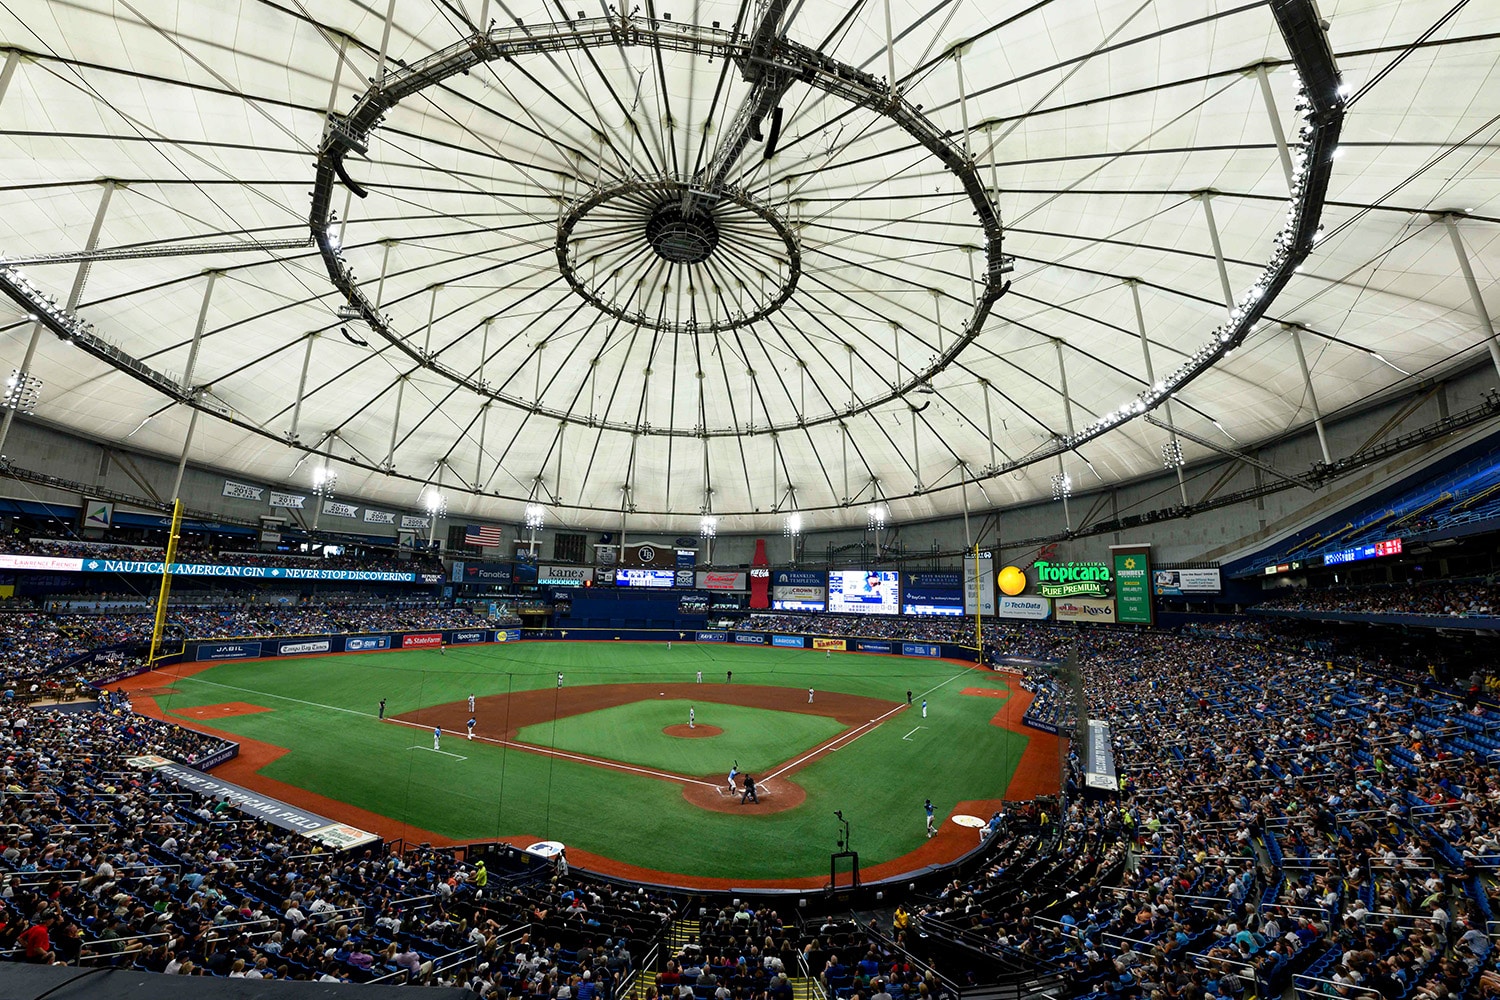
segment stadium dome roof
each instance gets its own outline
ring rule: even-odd
[[[71,339],[43,334],[28,372],[43,381],[41,419],[175,457],[198,411],[189,457],[260,482],[307,485],[328,454],[342,494],[413,508],[423,484],[440,481],[453,514],[515,520],[533,499],[566,524],[644,528],[691,530],[707,509],[722,530],[778,530],[784,513],[801,510],[805,529],[865,523],[865,506],[883,500],[896,521],[1048,496],[1061,473],[1079,490],[1161,471],[1174,428],[1187,460],[1267,439],[1312,419],[1297,343],[1324,413],[1482,356],[1486,349],[1454,240],[1485,287],[1500,269],[1498,5],[1446,0],[1323,0],[1346,108],[1315,248],[1282,288],[1269,279],[1304,167],[1298,78],[1272,3],[1219,0],[735,2],[652,0],[630,9],[524,0],[169,2],[165,0],[9,0],[0,11],[7,54],[0,82],[0,252],[79,329]],[[8,359],[17,368],[32,325],[15,294],[3,313]],[[1247,328],[1219,344],[1239,309]]]

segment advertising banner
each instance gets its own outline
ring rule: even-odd
[[[1116,621],[1116,608],[1114,600],[1102,598],[1079,598],[1060,598],[1053,602],[1055,616],[1058,621],[1112,623]]]
[[[538,585],[555,586],[580,587],[592,579],[593,571],[588,567],[581,567],[542,565],[537,568],[537,581]],[[509,582],[508,571],[504,582]],[[497,579],[492,582],[502,582]]]
[[[792,648],[805,648],[806,644],[806,639],[802,636],[797,636],[776,634],[771,636],[771,644],[774,646]]]
[[[281,656],[326,653],[332,651],[332,639],[321,639],[319,640],[301,640],[279,643],[276,648],[276,655]]]
[[[83,559],[77,558],[5,554],[0,554],[0,569],[15,570],[29,570],[59,572],[79,572],[82,568]]]
[[[1110,596],[1112,580],[1109,567],[1100,563],[1052,563],[1040,560],[1033,563],[1031,569],[1035,577],[1038,595],[1049,598],[1090,597],[1106,598]]]
[[[812,648],[816,650],[839,651],[845,651],[847,648],[847,643],[845,639],[822,638],[812,638]]]
[[[114,507],[113,503],[98,499],[85,497],[82,509],[82,528],[107,529],[112,526],[112,518]]]
[[[910,615],[932,615],[963,616],[965,604],[962,573],[955,571],[905,572],[902,582],[902,613]]]
[[[401,648],[429,648],[438,647],[443,644],[443,638],[441,633],[420,633],[418,634],[407,634],[401,637]]]
[[[306,568],[302,567],[242,566],[172,563],[169,571],[173,576],[289,580],[344,581],[408,583],[416,581],[416,575],[411,572]],[[69,569],[76,571],[105,573],[161,575],[164,565],[160,562],[88,558],[62,561],[72,563]],[[40,557],[0,557],[0,569],[64,569],[60,566],[8,565],[9,560],[35,559]]]
[[[199,771],[207,772],[239,755],[240,743],[232,743],[198,760],[195,766]]]
[[[734,643],[745,644],[766,645],[766,635],[759,633],[748,633],[736,632],[733,636]]]
[[[616,570],[615,585],[622,587],[647,588],[672,588],[675,582],[676,571],[669,569],[648,569],[620,568]]]
[[[697,553],[695,549],[675,549],[676,561],[677,568],[686,568],[690,569],[696,565]]]
[[[723,643],[728,641],[728,633],[721,631],[698,631],[695,636],[696,642]]]
[[[253,501],[260,501],[264,492],[262,488],[225,480],[223,486],[221,496]]]
[[[300,495],[271,491],[269,497],[269,505],[272,507],[294,509],[302,509],[306,499],[305,495]]]
[[[1111,546],[1111,555],[1115,579],[1118,622],[1151,625],[1153,621],[1149,545]]]
[[[199,644],[194,652],[197,661],[254,658],[261,656],[261,642],[239,642],[237,643],[211,643]]]
[[[695,575],[693,569],[684,569],[680,568],[674,571],[674,586],[681,589],[693,589],[695,582]]]
[[[1179,596],[1191,594],[1217,594],[1223,589],[1219,568],[1184,568],[1182,569],[1159,569],[1153,572],[1154,590],[1158,596]]]
[[[716,571],[697,571],[696,576],[696,588],[702,590],[742,592],[748,590],[748,575],[744,572]]]
[[[358,505],[329,500],[325,500],[322,506],[322,512],[326,515],[345,518],[358,518]]]
[[[1046,598],[1026,596],[1002,596],[997,611],[998,617],[1038,620],[1044,620],[1052,616],[1052,602]]]
[[[391,637],[387,635],[380,636],[360,636],[347,638],[345,642],[345,650],[349,652],[356,652],[380,650],[387,650],[391,648]]]
[[[455,568],[461,565],[461,576],[455,576],[455,582],[490,584],[509,584],[512,580],[512,570],[510,564],[464,562],[455,564]]]
[[[824,589],[826,582],[826,578],[822,572],[812,571],[778,570],[771,575],[771,585],[778,588],[783,587],[807,587],[814,588],[820,591]]]
[[[860,652],[889,654],[893,651],[891,642],[863,640],[857,640],[855,648]]]
[[[492,641],[497,642],[513,642],[521,640],[521,628],[510,628],[506,629],[495,630],[493,634]]]
[[[965,557],[963,573],[964,613],[972,615],[977,613],[986,616],[996,615],[995,595],[996,595],[994,562],[989,552],[981,552],[977,561],[972,555]]]
[[[462,630],[450,632],[449,641],[454,644],[463,644],[482,643],[488,640],[488,632],[484,630]]]
[[[901,654],[907,656],[920,656],[938,658],[941,654],[940,645],[934,644],[902,642],[901,647]]]
[[[392,512],[374,510],[366,508],[363,519],[365,523],[391,524],[395,524],[395,514]]]
[[[826,607],[826,590],[821,586],[777,586],[772,589],[772,608],[777,610],[823,612]]]

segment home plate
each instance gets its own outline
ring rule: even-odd
[[[987,821],[976,816],[964,814],[959,814],[951,817],[952,822],[958,825],[971,828],[981,828],[987,826]]]

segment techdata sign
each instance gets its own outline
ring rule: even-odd
[[[332,650],[332,639],[321,639],[319,640],[301,640],[278,643],[275,654],[281,656],[327,653]]]
[[[857,640],[855,647],[858,652],[892,654],[892,644],[888,642],[861,640]]]
[[[391,648],[391,636],[385,635],[383,636],[368,636],[348,637],[345,642],[345,650],[349,652],[358,652],[382,650],[387,650]]]
[[[779,647],[798,648],[805,648],[805,638],[801,636],[785,635],[778,635],[771,635],[771,645]]]
[[[1117,617],[1121,623],[1152,625],[1153,615],[1149,546],[1136,544],[1127,546],[1110,546],[1116,585]]]
[[[1040,596],[1050,598],[1089,597],[1110,597],[1112,591],[1110,569],[1103,563],[1051,563],[1044,561],[1036,561],[1031,568],[1037,583],[1037,591]]]
[[[697,631],[695,637],[697,642],[720,643],[724,643],[728,641],[728,633],[721,631]]]
[[[748,633],[736,632],[733,637],[735,643],[745,644],[766,645],[766,635],[759,633]]]
[[[1027,596],[1001,596],[998,608],[998,616],[1004,618],[1044,620],[1052,616],[1052,602],[1047,598]]]
[[[235,643],[207,643],[198,645],[195,652],[195,659],[199,661],[255,658],[261,656],[261,642],[237,642]]]
[[[463,644],[482,643],[488,640],[488,633],[484,630],[451,631],[449,641],[454,644]]]
[[[901,647],[902,655],[909,656],[940,657],[941,653],[940,646],[936,644],[902,642]]]

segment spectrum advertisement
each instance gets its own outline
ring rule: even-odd
[[[833,613],[854,613],[888,615],[896,615],[900,607],[899,596],[899,573],[895,571],[865,570],[829,571],[828,582],[828,612]]]

